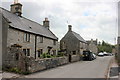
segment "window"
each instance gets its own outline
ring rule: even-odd
[[[26,56],[30,56],[30,49],[23,49],[23,51],[25,55]]]
[[[20,54],[16,53],[16,60],[19,60],[19,55]]]
[[[27,56],[30,56],[30,49],[27,49]]]
[[[30,34],[29,33],[25,33],[24,36],[24,41],[26,42],[30,42]]]
[[[23,49],[23,51],[26,57],[26,49]]]
[[[39,37],[39,42],[42,43],[43,43],[43,37]]]
[[[54,39],[53,41],[53,45],[56,45],[56,41]]]
[[[39,50],[38,51],[38,57],[40,57],[40,56],[43,52],[43,50],[41,49]]]
[[[73,55],[76,55],[76,51],[73,51]]]
[[[63,47],[65,47],[65,42],[62,42]]]
[[[56,55],[56,50],[53,50],[53,55]]]

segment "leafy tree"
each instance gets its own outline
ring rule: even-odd
[[[98,47],[98,52],[107,52],[111,53],[113,48],[115,48],[115,45],[112,45],[104,41],[101,42],[103,43],[99,42]]]

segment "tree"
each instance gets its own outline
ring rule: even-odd
[[[112,53],[112,49],[115,48],[115,45],[112,45],[104,41],[101,41],[103,42],[99,44],[98,47],[98,52],[107,52]]]

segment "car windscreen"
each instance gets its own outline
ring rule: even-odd
[[[89,55],[89,52],[85,51],[84,50],[83,55]]]

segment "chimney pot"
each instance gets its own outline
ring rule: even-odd
[[[68,25],[68,31],[72,31],[72,25]]]
[[[45,21],[43,21],[43,26],[49,29],[49,22],[48,18],[45,18]]]
[[[22,4],[18,3],[18,0],[15,0],[13,5],[12,3],[11,6],[11,12],[19,16],[21,16],[22,12]]]
[[[45,21],[48,21],[48,18],[45,18]]]

